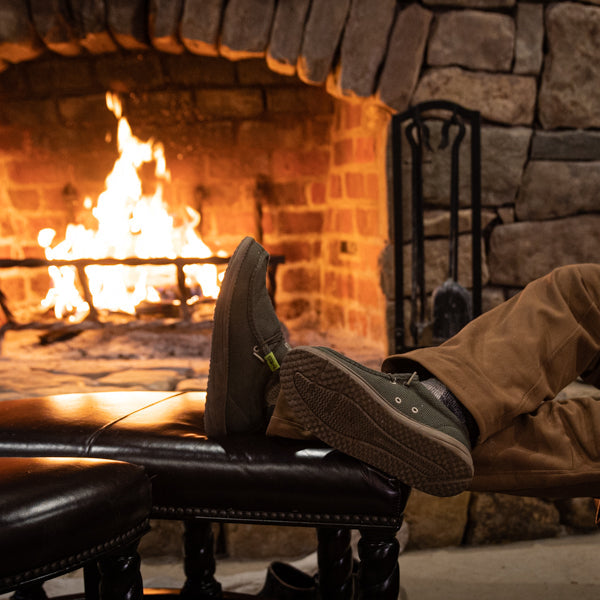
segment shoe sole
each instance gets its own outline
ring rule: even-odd
[[[227,434],[226,417],[226,412],[228,394],[229,336],[229,329],[231,306],[236,283],[241,267],[250,248],[254,243],[253,238],[246,238],[240,243],[229,262],[223,280],[215,308],[210,361],[204,419],[205,432],[210,436],[222,436]]]
[[[281,374],[283,391],[304,426],[320,439],[334,448],[344,452],[397,478],[407,485],[436,496],[449,496],[458,494],[467,488],[473,476],[473,465],[470,451],[461,442],[438,430],[419,423],[390,407],[368,384],[358,377],[342,362],[317,348],[297,348],[287,354]]]

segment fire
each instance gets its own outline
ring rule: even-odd
[[[89,229],[81,224],[68,224],[64,241],[53,244],[56,232],[50,228],[39,231],[38,242],[44,249],[47,259],[112,258],[206,258],[214,255],[194,231],[201,220],[199,213],[189,207],[173,216],[163,198],[165,187],[170,180],[162,144],[151,139],[144,143],[134,135],[126,118],[122,116],[121,102],[115,94],[107,93],[105,102],[118,120],[117,136],[119,156],[105,182],[105,189],[98,197],[95,206],[88,196],[83,204],[97,222],[95,229]],[[87,266],[86,271],[95,308],[135,314],[135,308],[141,301],[160,302],[160,290],[174,286],[175,266],[142,266],[130,267],[120,266]],[[78,291],[75,268],[50,266],[49,271],[53,284],[42,304],[46,308],[53,308],[57,317],[76,321],[88,314],[90,307]],[[184,268],[188,289],[201,291],[203,297],[216,297],[219,291],[217,268],[213,265],[189,265]],[[146,163],[154,164],[155,189],[151,195],[145,195],[138,170]]]

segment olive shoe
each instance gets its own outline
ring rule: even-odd
[[[281,369],[282,391],[303,426],[324,442],[399,479],[406,484],[433,495],[446,496],[457,494],[467,488],[473,476],[473,466],[467,429],[455,415],[438,400],[417,379],[416,374],[387,374],[369,369],[330,349],[310,347],[296,347],[288,353]]]
[[[207,435],[213,437],[234,433],[257,433],[265,431],[270,416],[266,400],[267,390],[278,380],[280,364],[289,349],[266,288],[266,274],[269,255],[264,248],[250,237],[246,237],[236,249],[229,262],[215,307],[214,324],[204,422]]]

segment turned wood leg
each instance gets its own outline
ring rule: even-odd
[[[222,591],[220,583],[214,577],[215,570],[214,545],[214,538],[211,522],[202,520],[188,520],[183,523],[185,528],[184,539],[184,569],[186,577],[186,581],[181,591],[181,598],[199,600],[222,599]]]
[[[358,544],[358,550],[360,561],[358,576],[358,584],[359,592],[357,597],[361,600],[397,600],[400,591],[399,570],[398,560],[399,556],[399,543],[396,538],[397,528],[383,528],[381,529],[361,529],[361,538]]]
[[[117,552],[112,553],[99,559],[98,564],[100,575],[100,583],[99,587],[101,600],[141,600],[143,596],[143,587],[140,569],[140,558],[137,552],[137,542]]]
[[[353,596],[353,579],[352,575],[353,565],[353,559],[350,543],[351,533],[350,529],[317,528],[318,550],[319,586],[322,598],[330,600],[351,600]]]

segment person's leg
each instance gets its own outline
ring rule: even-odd
[[[381,367],[387,372],[403,372],[415,369],[422,375],[428,372],[444,383],[476,419],[480,432],[480,443],[509,426],[517,416],[535,411],[544,401],[552,399],[566,385],[598,364],[600,353],[600,264],[587,264],[562,267],[531,283],[517,296],[475,319],[452,338],[438,347],[418,349],[408,353],[389,357]]]
[[[486,491],[552,498],[591,497],[600,497],[600,400],[589,397],[544,402],[534,413],[519,416],[506,428],[475,447],[473,451],[475,474],[470,487],[473,491]]]

